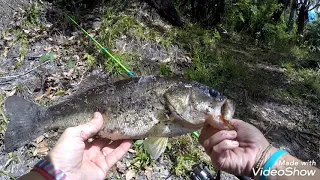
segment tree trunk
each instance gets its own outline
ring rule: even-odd
[[[191,0],[191,4],[193,15],[193,19],[201,23],[202,25],[207,26],[213,26],[218,24],[221,23],[222,19],[225,9],[225,0]]]
[[[305,3],[303,4],[302,4],[299,10],[298,19],[298,34],[299,36],[303,36],[304,29],[306,21],[308,18],[308,10],[306,6],[306,3]]]
[[[160,15],[172,24],[176,26],[184,26],[184,22],[182,20],[173,3],[173,0],[146,0],[147,4],[148,3],[156,9]]]
[[[291,0],[291,9],[289,19],[288,26],[288,30],[289,34],[293,34],[292,33],[294,22],[296,12],[297,6],[296,0]]]

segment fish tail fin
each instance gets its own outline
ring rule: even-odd
[[[11,152],[20,147],[28,143],[39,136],[44,132],[44,128],[41,129],[40,122],[43,118],[46,109],[41,107],[35,103],[26,100],[20,97],[16,96],[11,96],[6,99],[5,104],[5,110],[9,120],[9,123],[6,130],[4,139],[5,149],[6,152]]]
[[[166,148],[168,140],[168,137],[150,137],[144,141],[144,148],[151,156],[152,157],[156,160],[160,157],[161,154],[163,154]]]

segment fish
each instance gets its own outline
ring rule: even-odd
[[[228,129],[232,128],[229,122],[232,118],[235,111],[235,107],[233,101],[227,98],[216,90],[198,82],[184,79],[180,77],[152,76],[141,76],[120,80],[113,83],[108,83],[89,88],[89,89],[75,93],[62,101],[48,107],[43,107],[38,104],[16,95],[8,97],[5,101],[5,111],[8,117],[9,121],[5,134],[4,141],[6,152],[11,152],[29,143],[49,130],[60,129],[64,129],[86,123],[92,116],[96,112],[100,112],[104,120],[103,126],[97,134],[98,137],[110,139],[111,141],[128,139],[137,140],[144,139],[144,148],[154,159],[158,159],[165,150],[168,140],[168,138],[191,133],[200,129],[207,123],[219,129]]]

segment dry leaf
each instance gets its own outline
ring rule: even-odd
[[[135,177],[135,172],[132,170],[130,170],[126,172],[126,180],[130,180]]]
[[[74,55],[73,57],[77,62],[81,59],[80,58],[78,55]]]
[[[45,95],[48,96],[49,96],[51,92],[52,88],[53,87],[50,87],[46,90]]]
[[[171,61],[171,58],[169,57],[161,61],[163,63],[167,63]]]
[[[38,144],[43,141],[44,137],[42,134],[41,136],[39,136],[36,140],[37,145]]]
[[[44,156],[48,154],[49,150],[49,148],[47,147],[41,147],[43,148],[38,148],[37,150],[37,154],[40,155]]]
[[[46,133],[45,133],[42,135],[46,138],[48,138],[50,136]]]
[[[119,161],[116,163],[117,171],[121,173],[125,173],[127,169],[126,165],[121,161]]]
[[[126,167],[130,167],[131,163],[131,162],[126,160],[125,162],[126,166]]]
[[[44,95],[40,95],[36,97],[35,100],[36,101],[38,101],[42,99]]]
[[[6,93],[6,97],[13,96],[14,95],[16,91],[16,87],[14,87],[12,91]]]
[[[152,176],[152,172],[153,174],[152,169],[153,168],[146,166],[145,168],[145,172],[144,172],[148,180],[151,180]]]
[[[43,49],[46,51],[49,51],[53,48],[51,47],[47,47]]]
[[[44,141],[43,141],[39,143],[38,146],[39,148],[48,147],[48,144]]]
[[[185,55],[185,59],[187,63],[192,63],[192,59],[190,57],[186,56]]]
[[[8,53],[8,47],[5,47],[3,54],[4,57],[7,57]]]
[[[49,150],[48,145],[45,141],[41,141],[43,142],[38,143],[37,152],[38,155],[47,155]]]
[[[68,40],[70,41],[74,39],[75,37],[76,36],[71,36]]]
[[[73,75],[74,70],[72,67],[71,70],[70,68],[68,72],[63,72],[63,76],[71,77],[72,73]]]
[[[23,29],[24,33],[29,34],[30,32],[30,30],[24,30]]]
[[[132,153],[136,153],[136,151],[130,148],[128,151],[128,152]]]
[[[49,94],[51,95],[47,96],[48,99],[53,100],[57,97],[53,94]]]
[[[9,41],[13,39],[13,35],[12,37],[9,33],[9,35],[4,37],[4,40]]]
[[[35,156],[38,154],[38,149],[36,147],[35,149],[32,153],[34,157]]]
[[[60,47],[59,49],[59,46],[56,45],[56,47],[55,45],[53,51],[55,52],[59,51]]]

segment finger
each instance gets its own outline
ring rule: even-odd
[[[218,132],[220,130],[216,129],[210,125],[207,125],[203,127],[201,131],[201,133],[199,137],[199,141],[202,146],[204,142],[204,141],[210,137],[214,134]]]
[[[91,148],[95,148],[100,151],[109,144],[111,140],[107,139],[103,139],[99,138],[100,139],[95,139],[91,144]]]
[[[106,155],[110,153],[118,147],[123,141],[122,140],[119,140],[115,141],[108,145],[102,149],[102,152]]]
[[[106,174],[108,170],[108,166],[105,159],[105,157],[100,151],[100,154],[95,156],[93,160],[91,161],[98,166],[104,173],[105,174]]]
[[[227,150],[232,150],[238,147],[239,147],[239,143],[238,141],[228,140],[227,139],[220,142],[220,143],[215,146],[214,145],[210,154],[213,154],[218,157],[219,156],[225,152]]]
[[[126,140],[122,142],[116,149],[107,155],[105,159],[106,159],[108,169],[107,170],[113,166],[117,161],[119,161],[130,148],[132,144],[132,141],[130,140]]]
[[[99,131],[102,127],[103,123],[103,119],[102,115],[98,112],[96,112],[95,114],[94,112],[94,117],[90,121],[85,124],[80,125],[76,127],[75,128],[77,132],[80,132],[80,136],[83,140],[83,141],[87,140],[93,136],[97,133],[99,132]]]
[[[232,130],[231,131],[225,130],[221,130],[210,137],[204,141],[202,145],[205,149],[208,154],[210,154],[212,149],[212,147],[216,146],[218,144],[224,140],[231,140],[235,139],[237,135],[236,131]]]
[[[241,125],[242,127],[244,123],[247,123],[242,120],[237,119],[233,119],[229,121],[231,125],[236,129],[234,130],[239,130],[237,129],[241,128]]]
[[[210,155],[211,160],[215,168],[215,169],[219,170],[223,169],[224,161],[225,163],[228,159],[228,155],[227,151],[223,151],[225,152],[221,154],[220,153],[218,157],[216,154],[212,153]]]
[[[90,160],[91,160],[95,159],[98,154],[101,154],[103,157],[101,150],[110,143],[110,140],[106,139],[96,139],[92,142],[90,143],[86,141],[85,140],[86,148],[86,154]]]

